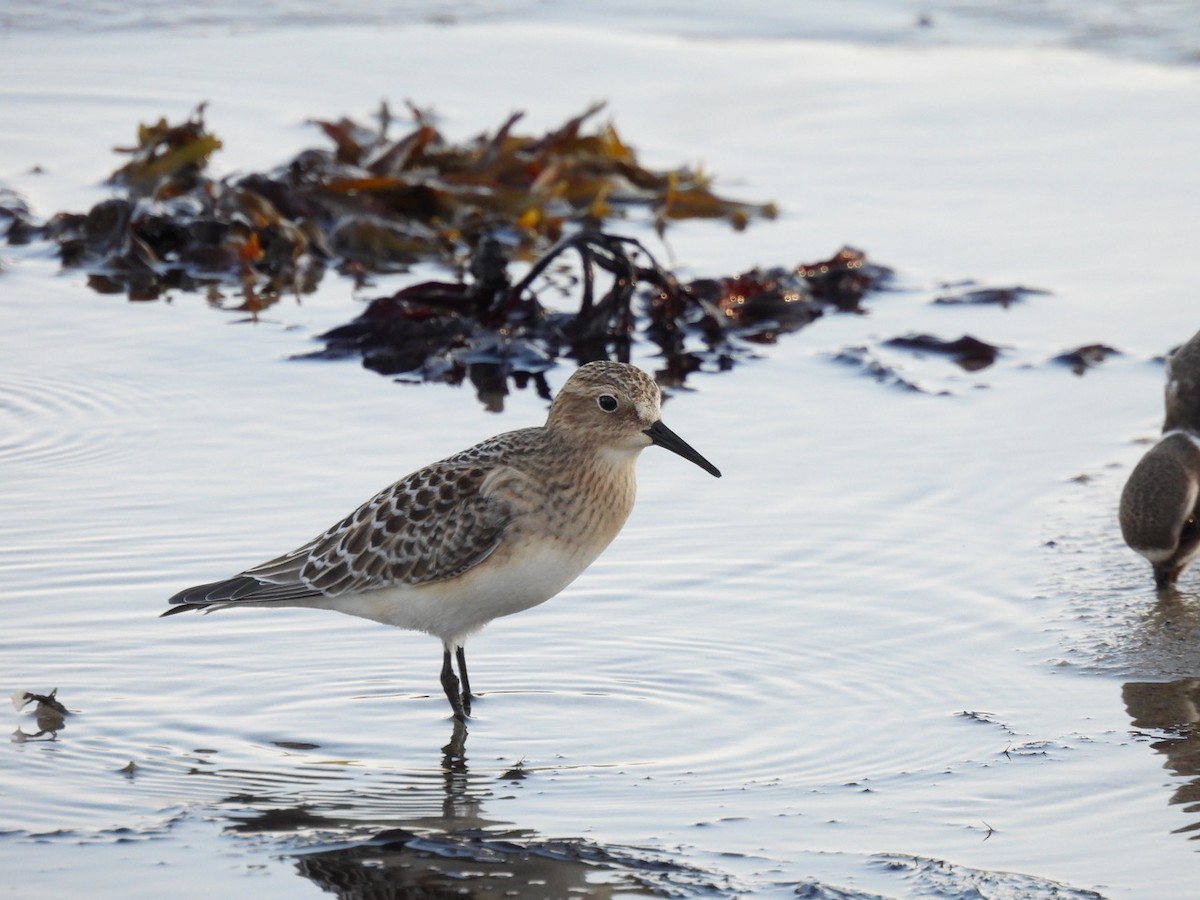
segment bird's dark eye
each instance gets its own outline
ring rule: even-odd
[[[602,410],[610,413],[615,411],[618,407],[618,401],[614,396],[607,394],[602,394],[597,399],[597,403]]]

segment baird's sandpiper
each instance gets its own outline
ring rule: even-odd
[[[419,470],[381,491],[344,519],[300,548],[227,579],[186,589],[170,598],[167,614],[239,606],[307,607],[333,610],[403,628],[426,632],[440,639],[444,648],[441,682],[457,720],[470,714],[471,692],[463,651],[466,638],[495,618],[528,609],[558,594],[588,567],[620,531],[635,502],[635,459],[644,448],[657,443],[720,478],[720,471],[660,421],[660,389],[650,377],[631,365],[604,361],[583,365],[567,380],[551,406],[545,426],[507,432]]]
[[[1162,438],[1147,452],[1131,473],[1121,495],[1119,517],[1122,534],[1127,544],[1151,563],[1157,590],[1173,586],[1184,568],[1200,554],[1200,369],[1200,337],[1199,333],[1168,356],[1166,367],[1165,412]]]

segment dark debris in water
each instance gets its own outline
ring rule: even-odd
[[[933,300],[934,304],[948,306],[971,305],[998,305],[1005,309],[1034,295],[1049,295],[1049,291],[1017,285],[1010,287],[991,287],[973,288],[940,295]]]
[[[878,853],[867,857],[868,864],[883,875],[904,883],[892,885],[886,893],[878,893],[813,879],[802,881],[795,886],[794,895],[805,900],[882,900],[894,897],[924,897],[946,900],[978,900],[984,898],[1020,898],[1024,900],[1104,900],[1104,896],[1092,890],[1076,888],[1056,881],[1022,873],[976,869],[946,860],[900,853]],[[987,837],[995,832],[988,826]]]
[[[937,897],[946,900],[977,900],[982,897],[1028,898],[1032,900],[1104,900],[1104,895],[1092,890],[1077,888],[1052,880],[1019,873],[976,869],[943,860],[900,853],[885,853],[871,857],[877,866],[906,882],[912,896]]]
[[[35,713],[41,714],[44,710],[64,717],[70,712],[56,697],[57,687],[47,695],[37,694],[23,690],[15,691],[11,698],[15,708],[19,711],[30,703],[36,703]]]
[[[832,360],[858,369],[878,382],[913,392],[924,392],[924,388],[914,381],[901,374],[896,368],[884,362],[866,346],[852,346],[844,348],[832,356]]]
[[[13,733],[12,740],[17,743],[34,740],[53,740],[65,726],[65,717],[71,713],[58,699],[57,688],[46,694],[39,694],[19,689],[10,696],[14,707],[17,711],[23,711],[30,703],[35,704],[33,711],[37,727],[36,733],[29,733],[19,728]]]
[[[500,779],[507,781],[520,781],[525,779],[530,775],[530,770],[526,768],[523,761],[519,761],[512,767],[500,775]]]
[[[955,340],[945,340],[929,334],[911,334],[892,338],[884,342],[885,346],[894,347],[922,353],[934,353],[948,356],[965,371],[972,372],[980,370],[993,364],[1000,352],[998,347],[969,335],[965,335]]]
[[[282,749],[301,751],[319,749],[321,745],[309,742],[286,740],[271,740],[271,744]]]
[[[1055,356],[1052,361],[1069,367],[1074,374],[1081,376],[1090,369],[1098,366],[1111,356],[1121,356],[1121,351],[1103,344],[1092,344],[1082,346]]]
[[[553,840],[533,838],[525,832],[499,833],[482,829],[466,829],[448,832],[426,832],[397,828],[381,832],[370,840],[303,853],[297,857],[297,871],[327,892],[346,897],[465,897],[518,896],[532,900],[581,896],[728,896],[733,887],[727,877],[640,848],[604,846],[580,839]]]
[[[801,900],[892,900],[884,895],[871,892],[865,892],[854,888],[831,884],[815,880],[807,880],[796,885],[793,892],[795,896]]]

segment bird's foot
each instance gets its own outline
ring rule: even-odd
[[[443,765],[447,770],[456,771],[466,771],[466,763],[465,746],[467,735],[467,730],[465,724],[456,718],[453,725],[453,729],[450,741],[442,749],[443,755]]]

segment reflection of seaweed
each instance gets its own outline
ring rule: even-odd
[[[538,259],[515,284],[507,274],[507,260],[496,241],[485,242],[471,260],[469,282],[422,282],[373,300],[359,317],[320,336],[327,346],[312,357],[335,358],[361,354],[365,366],[382,374],[417,373],[422,379],[456,382],[490,368],[492,383],[511,374],[537,378],[563,354],[582,362],[609,358],[627,362],[639,316],[634,302],[644,286],[644,334],[658,345],[666,364],[658,380],[676,385],[707,361],[718,369],[728,368],[743,352],[734,341],[773,342],[780,333],[797,330],[820,316],[825,305],[857,305],[863,293],[888,278],[888,270],[868,263],[862,252],[845,249],[818,268],[816,292],[810,286],[809,267],[748,272],[736,277],[679,282],[638,240],[598,231],[586,231],[563,240]],[[539,299],[547,272],[558,272],[568,254],[577,256],[579,305],[574,313],[553,313]],[[688,346],[688,336],[696,336],[703,346]]]
[[[908,391],[919,392],[925,390],[918,383],[900,374],[896,369],[877,358],[867,346],[850,346],[831,356],[834,361],[858,368],[877,382],[901,388]]]

